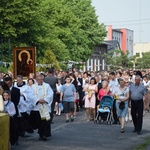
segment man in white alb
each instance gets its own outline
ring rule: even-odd
[[[30,94],[30,98],[32,106],[31,112],[30,115],[31,122],[33,129],[38,129],[39,139],[44,141],[47,140],[47,137],[51,136],[50,118],[51,106],[53,99],[53,92],[49,84],[43,82],[43,77],[42,75],[38,75],[37,78],[37,83],[33,85]]]

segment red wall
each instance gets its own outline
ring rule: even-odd
[[[110,24],[108,27],[108,34],[107,38],[108,40],[112,40],[112,26]]]
[[[121,29],[122,33],[122,49],[126,54],[127,46],[127,44],[126,46],[127,42],[127,30],[125,29]]]

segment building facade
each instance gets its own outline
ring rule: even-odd
[[[146,52],[150,52],[150,43],[136,43],[135,45],[134,43],[133,55],[136,55],[138,57],[142,57],[142,53]]]
[[[126,53],[128,50],[129,54],[128,56],[130,56],[128,57],[133,56],[133,31],[125,28],[115,29],[114,30],[110,24],[108,27],[108,29],[107,40],[111,41],[113,40],[117,40],[120,46],[121,50],[122,50]]]
[[[109,26],[108,27],[108,32],[106,40],[101,44],[95,47],[95,50],[94,48],[93,53],[89,58],[85,64],[84,68],[83,66],[83,71],[98,71],[107,70],[108,67],[107,66],[105,56],[104,54],[108,53],[109,51],[118,50],[123,50],[126,54],[127,50],[129,53],[128,57],[133,56],[133,31],[128,29],[123,28],[119,29],[113,29],[111,25]]]
[[[89,58],[85,64],[84,68],[83,66],[83,71],[98,71],[107,70],[107,68],[105,56],[104,54],[108,53],[107,52],[107,46],[108,46],[105,42],[95,47],[95,50],[94,48],[93,53]]]

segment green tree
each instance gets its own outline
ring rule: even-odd
[[[44,54],[44,56],[42,60],[41,62],[40,60],[40,63],[47,64],[51,64],[54,68],[59,69],[60,69],[60,67],[59,63],[56,58],[55,54],[50,50],[46,50]]]
[[[104,25],[98,23],[98,19],[95,13],[95,9],[94,8],[91,4],[91,0],[64,0],[64,4],[67,5],[74,14],[79,20],[78,24],[76,25],[78,28],[74,30],[72,30],[72,35],[70,39],[72,41],[68,43],[68,44],[64,41],[66,43],[67,47],[70,51],[70,57],[75,61],[86,61],[88,58],[93,52],[93,50],[96,45],[101,43],[106,35],[106,30]]]
[[[91,4],[91,0],[29,0],[15,0],[13,1],[8,0],[0,1],[0,39],[3,39],[5,43],[10,39],[11,43],[11,50],[13,47],[30,46],[37,46],[37,59],[39,63],[43,59],[45,51],[49,49],[52,51],[56,58],[56,60],[61,62],[69,60],[80,61],[86,61],[93,51],[94,47],[101,42],[102,42],[106,34],[105,26],[103,24],[99,24],[94,8]],[[4,49],[4,51],[7,51],[7,45]]]
[[[144,52],[146,53],[142,53],[142,58],[137,58],[136,61],[136,68],[138,69],[142,69],[140,68],[145,69],[150,68],[150,52]]]
[[[111,69],[124,68],[129,68],[133,66],[133,65],[130,58],[128,58],[128,51],[126,55],[123,50],[113,50],[115,51],[111,51],[104,55],[105,56],[107,65],[109,65]]]

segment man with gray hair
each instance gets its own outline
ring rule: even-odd
[[[135,78],[135,83],[131,84],[129,88],[130,95],[131,105],[131,113],[133,121],[134,127],[134,128],[133,132],[137,132],[137,134],[138,134],[142,135],[141,134],[143,119],[143,98],[146,94],[147,93],[146,89],[143,84],[140,83],[141,79],[142,78],[138,75],[136,75]]]
[[[49,84],[48,84],[43,81],[43,77],[42,75],[38,75],[36,80],[37,82],[37,83],[33,85],[30,89],[29,97],[32,105],[31,113],[30,114],[31,124],[33,128],[34,129],[38,129],[39,139],[44,141],[47,140],[47,137],[51,136],[51,131],[50,118],[51,106],[53,99],[53,91]]]

